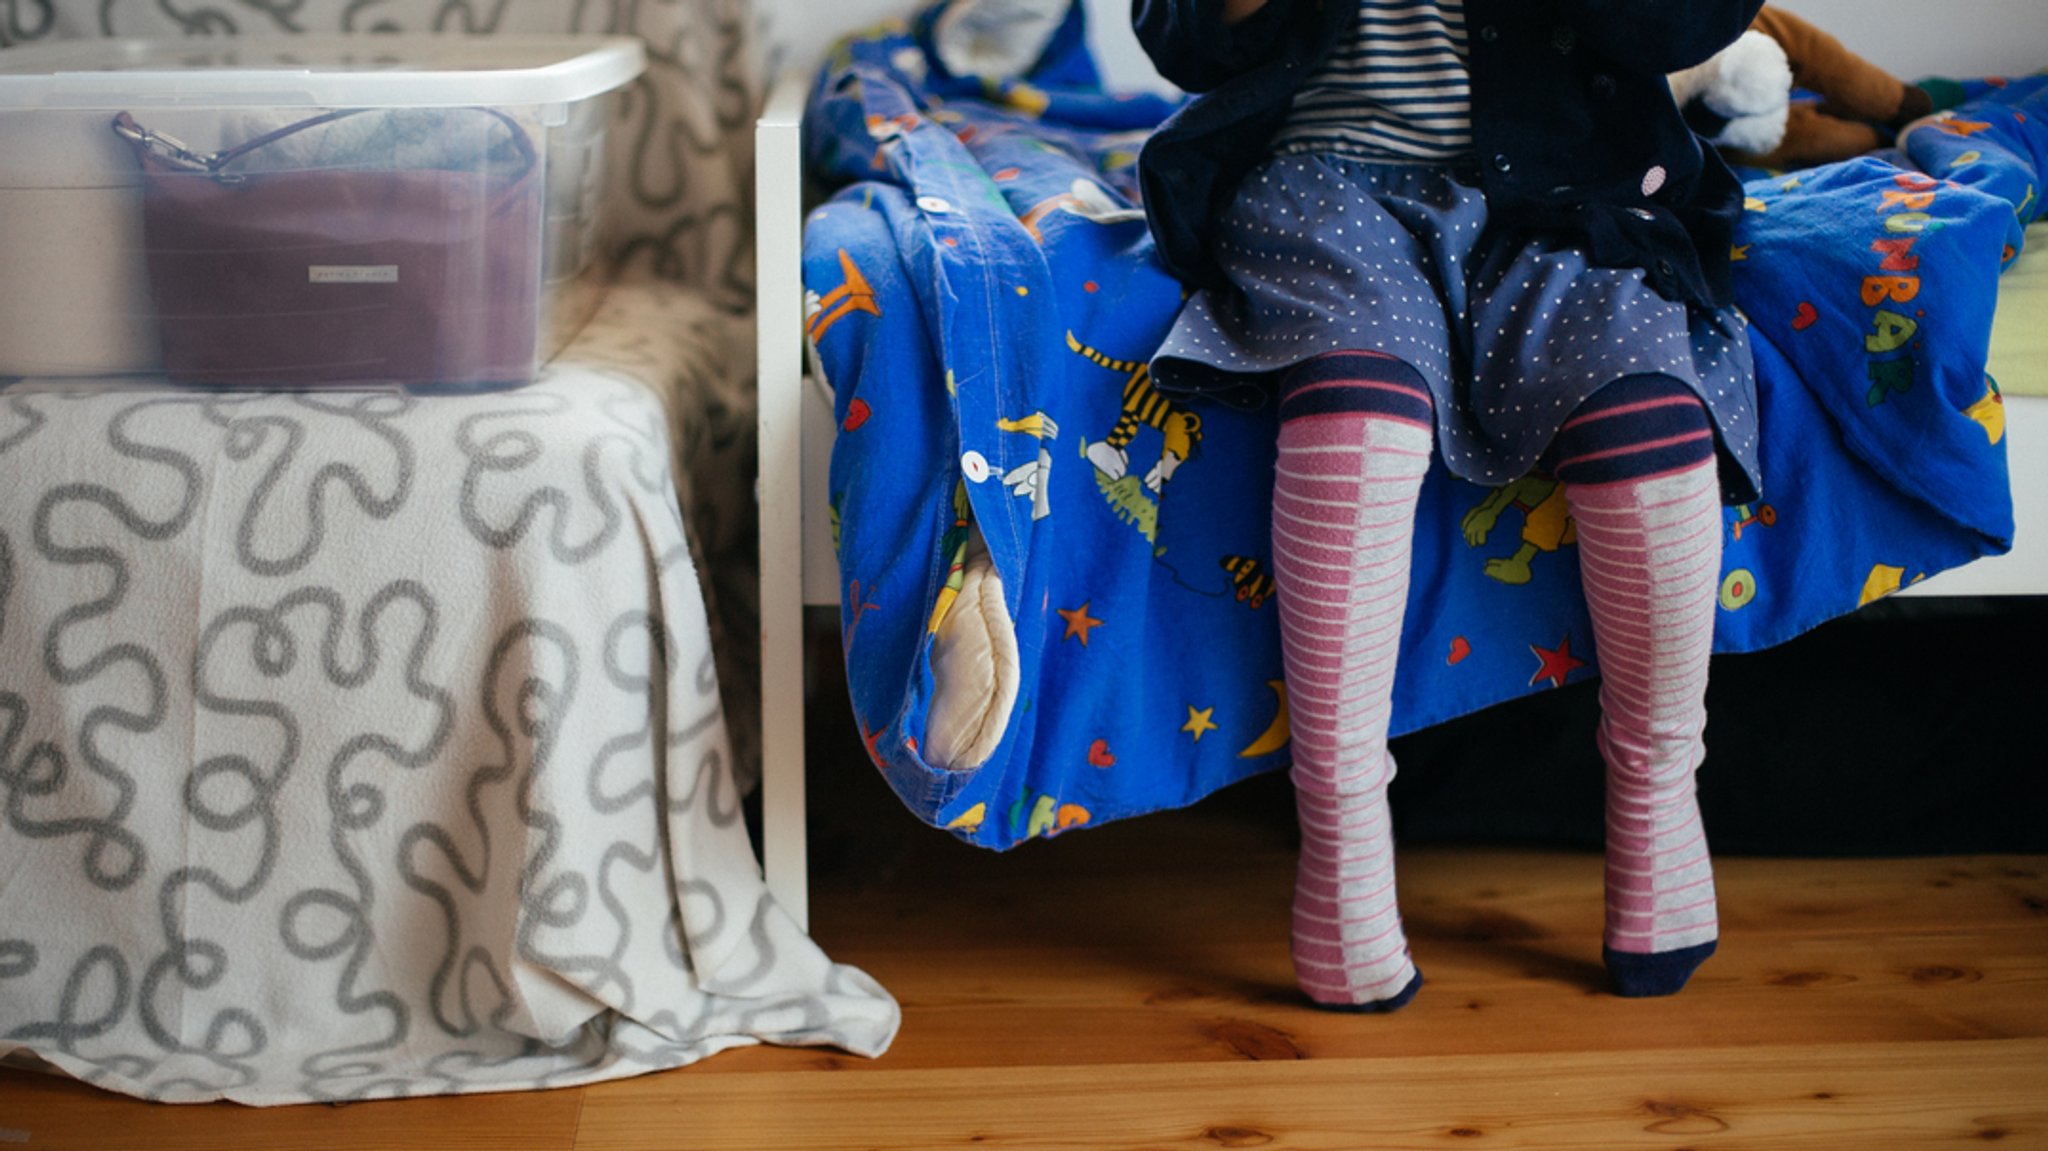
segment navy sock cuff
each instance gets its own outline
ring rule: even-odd
[[[1689,386],[1669,377],[1650,375],[1620,379],[1588,397],[1562,426],[1541,461],[1543,467],[1566,484],[1610,483],[1669,473],[1712,459],[1715,451],[1712,425],[1702,402]]]
[[[1335,413],[1367,413],[1401,419],[1427,426],[1433,423],[1433,401],[1425,380],[1407,363],[1386,355],[1356,352],[1323,354],[1296,366],[1280,381],[1280,420]]]

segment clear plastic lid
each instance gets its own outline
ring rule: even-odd
[[[631,37],[502,35],[486,37],[376,34],[148,40],[112,39],[63,41],[0,50],[0,113],[32,109],[126,109],[146,106],[380,108],[536,105],[575,103],[628,83],[645,69],[644,46]]]

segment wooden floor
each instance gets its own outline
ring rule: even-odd
[[[1318,1013],[1295,998],[1285,944],[1293,849],[1282,786],[1255,780],[1189,811],[1148,817],[993,856],[916,827],[876,785],[829,806],[841,822],[817,831],[815,934],[836,958],[866,968],[901,999],[905,1025],[893,1050],[873,1063],[824,1050],[748,1049],[721,1054],[691,1068],[583,1089],[330,1107],[151,1106],[40,1075],[0,1074],[0,1147],[53,1148],[771,1148],[1435,1148],[1439,1147],[1920,1149],[1954,1146],[2048,1147],[2048,857],[1986,857],[1865,861],[1722,860],[1723,948],[1679,997],[1629,1002],[1606,995],[1598,962],[1600,862],[1590,854],[1471,847],[1404,850],[1399,861],[1407,923],[1428,984],[1416,1003],[1390,1018]]]

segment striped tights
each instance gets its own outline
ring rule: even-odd
[[[1318,1006],[1382,1012],[1405,1004],[1422,985],[1398,916],[1387,789],[1396,769],[1386,747],[1393,678],[1408,588],[1414,515],[1433,440],[1432,400],[1419,377],[1398,359],[1369,353],[1339,353],[1305,362],[1283,381],[1273,516],[1274,565],[1293,728],[1294,780],[1302,840],[1294,902],[1292,947],[1298,984]],[[1601,747],[1609,769],[1608,923],[1604,953],[1618,993],[1643,996],[1674,992],[1713,948],[1715,929],[1711,874],[1693,795],[1720,539],[1711,436],[1704,410],[1687,388],[1657,377],[1637,377],[1603,390],[1568,420],[1549,456],[1575,514],[1603,669]]]

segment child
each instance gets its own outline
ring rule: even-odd
[[[1133,0],[1137,33],[1164,77],[1199,95],[1147,142],[1140,175],[1161,257],[1195,289],[1152,365],[1160,387],[1240,403],[1278,402],[1280,423],[1272,531],[1303,843],[1294,900],[1293,952],[1299,984],[1319,1006],[1391,1011],[1420,988],[1396,910],[1386,789],[1395,771],[1385,743],[1418,493],[1434,446],[1455,476],[1499,486],[1540,465],[1566,485],[1603,674],[1599,744],[1607,768],[1606,965],[1619,995],[1673,994],[1714,949],[1718,933],[1711,870],[1694,792],[1722,542],[1719,504],[1756,497],[1755,396],[1746,330],[1729,305],[1730,240],[1741,197],[1732,174],[1684,125],[1663,76],[1709,57],[1748,27],[1761,0]]]

